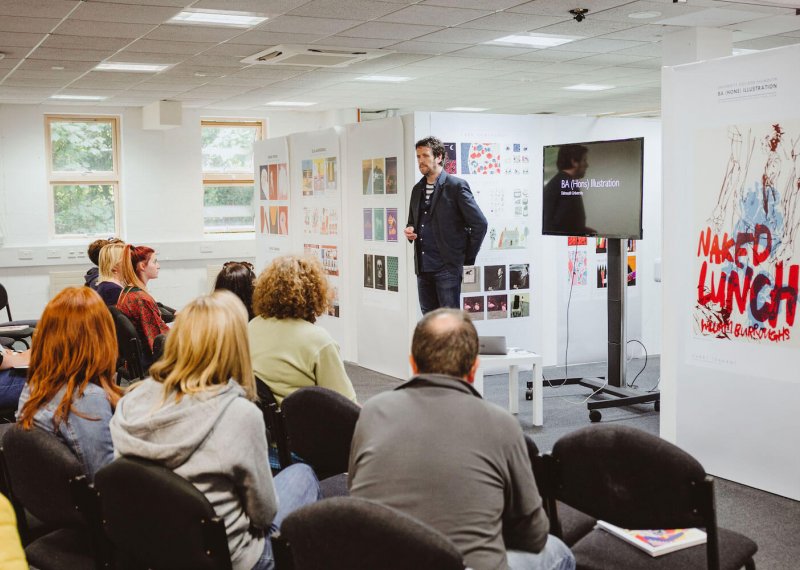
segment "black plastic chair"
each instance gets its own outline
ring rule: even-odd
[[[9,490],[19,521],[25,521],[25,509],[49,527],[58,529],[28,543],[24,551],[30,565],[40,570],[83,569],[91,570],[113,567],[110,549],[100,530],[97,505],[81,464],[75,455],[56,437],[37,428],[26,430],[15,425],[6,430],[2,440],[2,455]],[[27,531],[23,525],[21,535]],[[29,537],[23,536],[23,543]]]
[[[753,559],[758,547],[752,540],[740,534],[717,527],[713,480],[693,457],[676,446],[644,431],[617,425],[595,425],[570,433],[557,441],[550,455],[544,456],[554,498],[594,517],[626,529],[663,529],[701,527],[708,535],[707,545],[690,547],[655,558],[605,531],[597,528],[571,546],[579,569],[623,568],[628,569],[723,569],[756,568]]]
[[[159,334],[154,338],[153,345],[153,362],[158,361],[163,355],[164,350],[166,341],[166,334]]]
[[[463,557],[452,542],[437,530],[397,510],[363,499],[339,497],[313,503],[291,513],[281,524],[281,537],[289,543],[295,570],[464,570]]]
[[[158,570],[228,570],[232,568],[224,521],[216,513],[204,495],[194,485],[165,467],[139,458],[123,457],[102,468],[95,476],[95,487],[99,498],[104,530],[114,546],[117,559],[122,567]]]
[[[134,381],[146,377],[143,363],[143,348],[136,329],[128,317],[115,307],[108,306],[114,321],[118,345],[118,378],[124,378],[129,381]]]
[[[539,492],[543,499],[546,511],[550,520],[550,533],[561,539],[566,545],[570,546],[589,533],[595,526],[597,521],[592,517],[554,499],[550,483],[547,476],[545,465],[545,461],[532,437],[526,434],[525,439],[535,478]],[[554,509],[558,509],[558,517],[551,514]]]
[[[346,472],[348,468],[350,448],[355,428],[360,412],[360,407],[337,392],[324,388],[314,386],[299,389],[285,398],[281,408],[283,413],[291,451],[312,466],[320,480]]]
[[[5,308],[9,322],[4,323],[0,323],[0,337],[3,339],[12,339],[10,345],[7,340],[0,341],[2,345],[10,348],[14,342],[21,341],[26,347],[30,348],[30,344],[28,340],[32,335],[37,324],[37,320],[26,320],[14,321],[11,314],[9,300],[7,291],[4,286],[0,283],[0,311]],[[3,329],[3,327],[25,327],[18,330],[11,330]]]
[[[283,413],[275,398],[273,393],[265,382],[257,378],[256,381],[256,387],[259,400],[257,404],[262,412],[267,432],[268,443],[276,445],[281,470],[293,463]]]

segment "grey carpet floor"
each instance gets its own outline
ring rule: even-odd
[[[800,570],[800,542],[796,537],[800,536],[800,502],[795,501],[716,477],[716,493],[718,520],[720,526],[745,534],[760,546],[754,562],[759,570]],[[518,418],[524,432],[532,436],[542,451],[548,451],[562,435],[590,424],[585,401],[593,393],[590,389],[577,385],[560,385],[566,375],[563,367],[546,367],[544,371],[544,426],[533,427],[531,402],[524,400],[525,381],[530,379],[531,371],[520,373],[520,413]],[[659,431],[659,414],[651,404],[603,410],[602,422],[619,422],[657,435]],[[375,394],[395,388],[401,380],[347,363],[347,369],[361,403],[365,402]],[[644,369],[635,382],[638,392],[644,393],[656,387],[660,378],[658,357],[650,357],[645,368],[644,358],[628,362],[628,384],[632,382],[640,370]],[[508,395],[508,374],[485,376],[485,399],[506,408]],[[571,366],[566,373],[571,377],[592,377],[605,375],[605,364],[599,363]]]

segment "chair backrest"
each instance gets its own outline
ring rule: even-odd
[[[257,403],[262,412],[267,430],[269,443],[276,445],[281,468],[285,468],[292,464],[292,460],[288,437],[283,413],[275,398],[273,393],[265,382],[257,377],[256,382],[257,393],[259,400]]]
[[[111,306],[109,308],[114,321],[118,344],[120,363],[126,365],[132,379],[137,379],[144,378],[145,374],[143,366],[142,349],[142,345],[135,327],[125,314],[115,307]]]
[[[163,355],[164,350],[166,341],[166,334],[159,334],[154,338],[153,345],[153,363],[160,359]]]
[[[357,570],[362,569],[401,570],[464,570],[463,557],[448,538],[433,528],[396,510],[364,499],[337,497],[308,505],[291,513],[281,524],[281,536],[288,541],[296,570]]]
[[[13,320],[11,316],[9,303],[7,290],[5,288],[1,283],[0,285],[0,311],[4,308],[6,309],[8,320],[11,321]]]
[[[26,430],[16,424],[6,430],[2,440],[3,455],[9,479],[8,484],[13,495],[28,511],[43,522],[59,527],[82,526],[87,522],[84,516],[78,509],[79,503],[76,497],[76,485],[88,486],[81,463],[66,445],[51,434],[37,428]]]
[[[360,411],[359,406],[338,393],[328,389],[315,386],[298,389],[283,400],[282,407],[291,451],[313,467],[319,479],[323,479],[347,471],[351,443]]]
[[[95,487],[99,497],[104,529],[121,559],[154,570],[229,570],[231,565],[224,522],[219,518],[205,496],[192,484],[167,468],[139,458],[123,457],[102,468],[95,476]]]

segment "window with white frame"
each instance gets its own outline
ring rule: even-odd
[[[209,233],[224,233],[255,232],[255,208],[253,142],[263,139],[265,130],[263,121],[231,120],[203,120],[201,124],[202,134],[202,161],[204,196],[203,210],[204,222],[204,232]]]
[[[119,119],[114,117],[74,116],[45,115],[45,120],[51,211],[52,230],[55,237],[109,236],[119,234]]]

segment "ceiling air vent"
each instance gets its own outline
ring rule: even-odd
[[[242,63],[268,65],[281,65],[323,67],[345,67],[354,63],[383,56],[394,52],[389,50],[375,49],[354,49],[330,47],[313,45],[306,46],[300,45],[278,45],[242,59]]]

